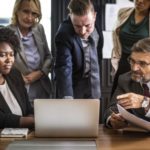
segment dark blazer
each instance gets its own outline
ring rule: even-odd
[[[9,87],[14,95],[20,106],[24,117],[30,114],[33,114],[33,110],[29,102],[28,96],[26,90],[24,83],[24,82],[20,73],[16,69],[12,69],[8,76],[7,74],[5,77],[5,78],[7,82]],[[20,116],[12,114],[12,113],[4,98],[0,92],[0,128],[9,127],[19,127]]]
[[[82,45],[81,41],[79,37],[75,32],[72,24],[70,18],[68,18],[60,24],[59,28],[56,34],[55,40],[56,50],[56,64],[55,68],[56,78],[56,82],[57,94],[58,98],[61,98],[65,96],[73,96],[74,98],[73,89],[73,88],[80,79],[81,81],[83,77],[84,65],[84,54]],[[102,58],[102,57],[103,37],[101,27],[100,29],[97,21],[95,26],[98,32],[99,36],[98,47],[97,46],[99,64]]]
[[[116,105],[117,101],[116,97],[121,94],[123,94],[131,92],[138,94],[143,95],[143,91],[144,92],[142,87],[140,83],[138,82],[133,81],[131,78],[131,72],[128,72],[119,76],[118,85],[116,90],[115,93],[114,93],[109,106],[108,105],[108,109],[105,112],[105,117],[104,115],[105,123],[106,123],[107,118],[111,115],[112,111],[111,113],[110,108],[112,106],[116,107],[116,111],[117,110],[117,106]],[[137,109],[129,109],[128,111],[133,114],[137,116],[146,120],[150,121],[150,118],[145,117],[145,112],[143,108],[139,108]]]

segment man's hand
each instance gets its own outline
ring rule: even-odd
[[[109,120],[111,125],[113,129],[120,129],[126,127],[127,127],[128,124],[122,116],[118,113],[119,114],[112,113],[110,120]]]
[[[138,94],[132,93],[128,93],[124,94],[117,96],[118,104],[119,104],[126,109],[137,108],[141,108],[142,107],[142,103],[144,99],[144,96]]]

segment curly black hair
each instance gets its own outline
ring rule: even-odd
[[[14,51],[14,53],[15,55],[20,48],[20,45],[18,37],[15,33],[14,31],[7,27],[0,27],[0,43],[5,42],[9,44]]]

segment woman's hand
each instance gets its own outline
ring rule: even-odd
[[[26,84],[30,84],[36,81],[37,80],[38,80],[43,76],[43,72],[39,70],[38,71],[34,71],[27,75],[23,75],[23,78]]]

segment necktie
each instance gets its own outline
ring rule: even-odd
[[[101,97],[100,82],[100,76],[99,65],[98,61],[97,48],[96,50],[94,39],[93,41],[92,37],[89,37],[89,42],[91,46],[90,55],[90,69],[91,67],[90,74],[91,86],[92,98],[99,98]]]
[[[144,90],[144,96],[150,97],[150,94],[149,89],[147,85],[148,84],[142,84],[142,86]]]

